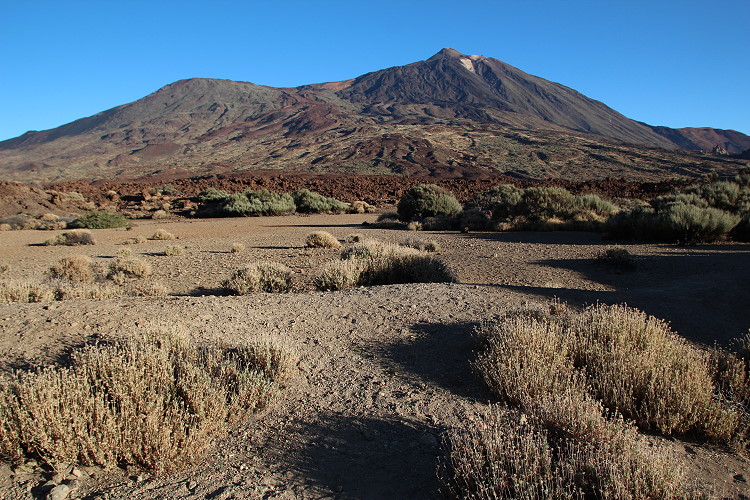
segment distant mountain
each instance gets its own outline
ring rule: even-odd
[[[427,60],[373,72],[348,81],[281,89],[228,80],[196,79],[177,81],[142,99],[54,129],[26,134],[0,143],[0,180],[31,180],[54,181],[73,179],[190,176],[260,170],[377,173],[449,176],[480,176],[500,172],[526,177],[619,175],[623,176],[696,175],[710,168],[732,167],[737,161],[696,152],[716,149],[734,155],[750,148],[750,137],[738,132],[713,129],[673,129],[639,123],[569,88],[523,72],[496,59],[465,55],[453,49],[444,49]]]

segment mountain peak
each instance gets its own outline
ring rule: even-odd
[[[427,60],[433,60],[446,58],[453,59],[463,57],[467,57],[467,56],[456,50],[452,48],[444,48],[436,54]]]

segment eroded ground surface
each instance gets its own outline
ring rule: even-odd
[[[298,351],[301,363],[278,404],[257,419],[238,426],[229,437],[217,443],[206,461],[194,469],[154,476],[138,471],[87,471],[79,496],[124,498],[438,498],[437,472],[443,432],[465,422],[493,398],[469,368],[474,346],[471,332],[477,323],[528,303],[557,297],[576,306],[597,302],[625,302],[671,322],[674,329],[692,340],[710,344],[740,336],[750,325],[750,246],[737,244],[694,247],[663,245],[624,245],[634,256],[635,267],[628,271],[595,262],[594,255],[614,244],[589,233],[423,233],[374,229],[359,225],[376,217],[371,215],[325,216],[142,222],[132,230],[96,230],[97,245],[77,248],[33,246],[57,233],[37,231],[0,232],[0,261],[10,265],[9,277],[42,280],[46,269],[65,255],[84,254],[104,263],[110,261],[128,237],[149,236],[161,227],[177,235],[178,241],[151,241],[126,247],[153,265],[156,279],[169,286],[173,295],[165,298],[131,298],[0,305],[0,365],[4,370],[17,365],[50,363],[95,336],[123,336],[148,328],[182,329],[201,341],[234,339],[237,343],[261,334],[277,337]],[[337,257],[337,250],[303,249],[304,235],[322,228],[342,239],[352,233],[398,243],[409,236],[437,240],[442,246],[441,255],[456,272],[460,283],[395,285],[324,293],[311,290],[310,278],[321,264]],[[720,496],[750,495],[748,462],[717,448],[694,443],[653,438],[672,447],[699,479]],[[254,260],[275,260],[295,269],[295,293],[222,296],[221,283],[237,267]],[[47,479],[36,472],[4,468],[0,487],[5,498],[25,498]],[[168,257],[159,254],[174,243],[186,248],[184,255]],[[228,252],[234,242],[247,246],[243,253]]]

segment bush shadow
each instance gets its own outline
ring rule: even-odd
[[[321,498],[342,498],[374,499],[395,498],[428,499],[438,498],[437,457],[441,454],[438,435],[445,429],[429,428],[406,419],[340,415],[332,412],[316,416],[315,422],[295,421],[284,427],[286,439],[280,440],[269,435],[266,442],[257,444],[264,449],[260,456],[269,466],[292,473],[285,476],[286,489],[314,489]]]

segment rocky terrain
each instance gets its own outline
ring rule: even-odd
[[[490,177],[501,174],[528,179],[599,179],[609,177],[652,180],[734,170],[746,162],[732,156],[750,148],[750,137],[738,132],[706,128],[676,129],[648,125],[631,120],[603,104],[562,85],[535,77],[493,58],[466,55],[446,48],[427,60],[369,73],[348,81],[277,89],[251,83],[206,79],[176,81],[146,97],[51,130],[29,133],[0,143],[0,180],[54,182],[83,179],[130,179],[148,177],[178,178],[222,174],[254,173],[260,170],[327,173],[382,174],[458,178]]]

